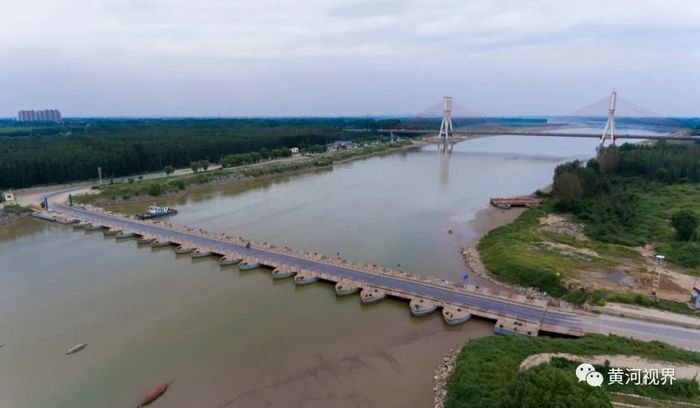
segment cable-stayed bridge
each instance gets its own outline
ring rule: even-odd
[[[675,120],[666,118],[621,97],[614,90],[610,95],[565,115],[551,118],[536,125],[508,126],[495,119],[480,115],[476,111],[458,104],[449,96],[444,97],[442,102],[428,107],[415,116],[416,126],[412,125],[406,128],[391,128],[377,129],[377,132],[393,136],[412,135],[435,135],[435,142],[449,144],[473,137],[502,135],[556,137],[589,138],[599,139],[601,147],[608,140],[613,144],[619,139],[684,140],[700,140],[700,134]],[[425,125],[442,118],[439,130]],[[646,127],[654,133],[639,133],[638,127]],[[345,129],[350,132],[371,131],[367,129]],[[600,132],[593,131],[589,128],[603,126]],[[624,130],[631,127],[636,130]]]

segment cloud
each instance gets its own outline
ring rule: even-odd
[[[657,1],[518,1],[512,0],[466,1],[365,0],[353,1],[252,0],[248,1],[211,0],[203,1],[165,0],[11,0],[10,13],[0,14],[0,57],[7,62],[0,70],[24,82],[48,81],[40,74],[50,72],[84,95],[94,95],[78,78],[97,78],[104,90],[123,95],[125,101],[137,96],[139,92],[109,86],[109,78],[123,78],[134,86],[178,96],[171,87],[189,85],[210,90],[217,100],[226,100],[220,89],[250,92],[236,96],[255,101],[270,82],[279,84],[255,109],[262,114],[296,112],[301,106],[313,115],[315,106],[296,104],[297,95],[280,92],[300,86],[307,91],[330,98],[356,95],[330,104],[339,113],[384,113],[418,111],[431,103],[417,101],[414,108],[392,105],[388,95],[399,94],[414,98],[459,91],[462,83],[481,90],[481,84],[505,84],[493,75],[515,82],[516,78],[563,87],[577,87],[565,81],[585,76],[605,90],[614,76],[633,87],[630,92],[649,88],[642,77],[660,77],[669,72],[679,72],[675,82],[658,86],[697,92],[697,80],[688,86],[700,61],[695,48],[700,38],[700,3],[677,0]],[[183,114],[212,110],[208,104],[188,106],[182,95],[176,112],[144,97],[144,105],[104,104],[102,114],[132,110]],[[90,112],[95,105],[61,97],[68,85],[47,83],[45,87],[51,98],[80,112]],[[377,111],[364,110],[369,105],[348,84],[371,84],[385,108]],[[0,112],[14,113],[17,102],[33,103],[25,94],[0,101]],[[475,96],[492,113],[516,113],[502,110],[485,94]],[[681,110],[690,96],[683,94],[667,98],[673,110]],[[543,111],[558,106],[544,98],[539,106],[524,100],[522,106]],[[276,112],[270,111],[269,97],[274,93]],[[332,89],[315,89],[327,80]],[[0,78],[0,86],[13,86]],[[640,97],[651,99],[644,91]]]

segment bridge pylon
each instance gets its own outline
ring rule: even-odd
[[[446,143],[453,141],[452,111],[452,97],[448,96],[443,96],[443,117],[439,133],[438,138]]]
[[[615,143],[615,115],[617,94],[614,90],[610,95],[610,99],[608,113],[608,118],[604,129],[601,138],[601,148],[604,144],[609,134],[613,146]]]

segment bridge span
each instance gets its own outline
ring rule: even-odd
[[[463,139],[471,137],[498,136],[529,136],[552,137],[587,138],[601,139],[600,134],[576,132],[548,131],[539,131],[531,130],[527,131],[509,130],[505,129],[501,130],[465,130],[455,129],[452,133],[455,137]],[[700,136],[694,135],[673,133],[669,134],[657,134],[653,135],[645,134],[623,134],[615,134],[616,139],[657,140],[671,140],[700,141]],[[384,129],[382,128],[375,131],[381,134],[392,134],[396,136],[407,135],[424,135],[435,134],[435,130],[427,129]],[[372,131],[369,129],[344,129],[348,132],[367,132]]]
[[[440,310],[446,323],[452,325],[461,323],[474,316],[495,321],[495,332],[503,334],[519,334],[533,336],[543,333],[577,336],[590,332],[606,334],[613,333],[648,340],[661,340],[683,347],[700,350],[700,330],[624,318],[592,314],[569,308],[549,306],[544,300],[527,298],[521,295],[412,274],[375,265],[352,264],[342,259],[315,253],[302,253],[287,247],[277,247],[268,243],[256,243],[222,234],[213,234],[201,229],[179,226],[163,221],[144,221],[91,206],[80,208],[57,202],[50,202],[51,211],[38,214],[41,218],[66,224],[77,223],[87,229],[102,229],[106,235],[115,235],[119,238],[136,237],[140,243],[156,246],[177,246],[176,252],[191,253],[193,257],[206,256],[218,256],[222,265],[240,263],[241,270],[259,266],[272,268],[272,278],[294,277],[295,284],[306,284],[320,280],[335,283],[336,293],[341,296],[359,292],[362,303],[375,303],[389,296],[408,300],[411,312],[418,317]]]

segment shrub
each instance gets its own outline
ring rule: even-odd
[[[152,196],[158,196],[162,193],[162,189],[159,183],[154,183],[150,185],[149,185],[147,189],[148,194]]]

